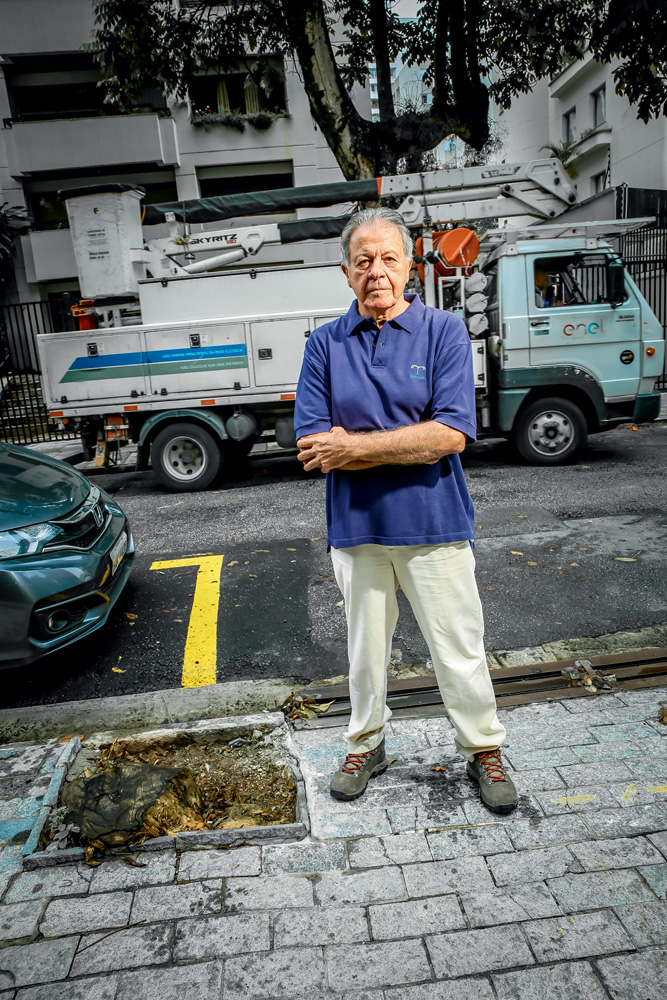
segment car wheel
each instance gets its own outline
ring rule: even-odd
[[[522,457],[531,464],[540,465],[556,465],[571,459],[583,446],[587,437],[587,427],[586,420],[581,410],[569,400],[554,397],[537,400],[526,408],[519,416],[513,430],[514,443]]]
[[[203,490],[213,483],[222,468],[223,462],[222,450],[219,443],[208,430],[194,423],[183,422],[171,424],[157,434],[151,446],[151,462],[154,472],[161,483],[174,492],[183,492]]]

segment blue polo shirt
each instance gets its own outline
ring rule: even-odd
[[[340,426],[351,433],[389,430],[424,421],[435,420],[476,438],[475,391],[470,338],[462,319],[453,313],[424,306],[416,294],[405,294],[410,307],[378,329],[374,322],[359,315],[356,299],[346,315],[314,330],[307,342],[296,395],[295,420],[296,438]],[[339,549],[366,543],[389,545],[419,545],[473,539],[474,512],[458,454],[452,454],[433,465],[381,465],[372,469],[346,472],[336,469],[327,475],[326,500],[329,545]]]

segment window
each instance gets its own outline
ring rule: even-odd
[[[595,195],[600,193],[606,189],[607,185],[607,172],[606,170],[592,176],[591,179],[592,194]]]
[[[283,70],[281,61],[274,59],[252,60],[250,67],[223,74],[200,76],[191,79],[188,88],[193,114],[220,113],[231,112],[243,114],[255,114],[262,111],[277,113],[286,112],[286,101]]]
[[[428,94],[426,93],[422,93],[421,97],[421,101],[422,105],[424,105],[428,104]]]
[[[572,142],[576,141],[577,137],[576,109],[572,109],[563,115],[563,137],[565,141]]]
[[[602,304],[609,301],[607,294],[607,256],[599,254],[572,253],[568,255],[538,259],[534,262],[535,303],[538,308]]]
[[[593,127],[596,128],[605,122],[606,118],[606,95],[605,84],[591,94]]]
[[[211,197],[293,187],[293,166],[292,161],[277,161],[264,163],[227,165],[216,167],[197,167],[197,174],[201,197]]]

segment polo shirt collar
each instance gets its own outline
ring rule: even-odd
[[[404,293],[404,298],[410,303],[409,307],[398,316],[388,322],[391,326],[399,327],[409,333],[414,333],[422,321],[425,307],[415,292]],[[357,332],[364,323],[373,323],[369,318],[360,317],[356,298],[344,318],[345,330],[348,336]]]

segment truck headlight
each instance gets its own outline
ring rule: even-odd
[[[7,531],[0,532],[0,560],[13,558],[21,556],[36,554],[42,551],[44,545],[59,535],[62,531],[59,527],[47,522]]]

